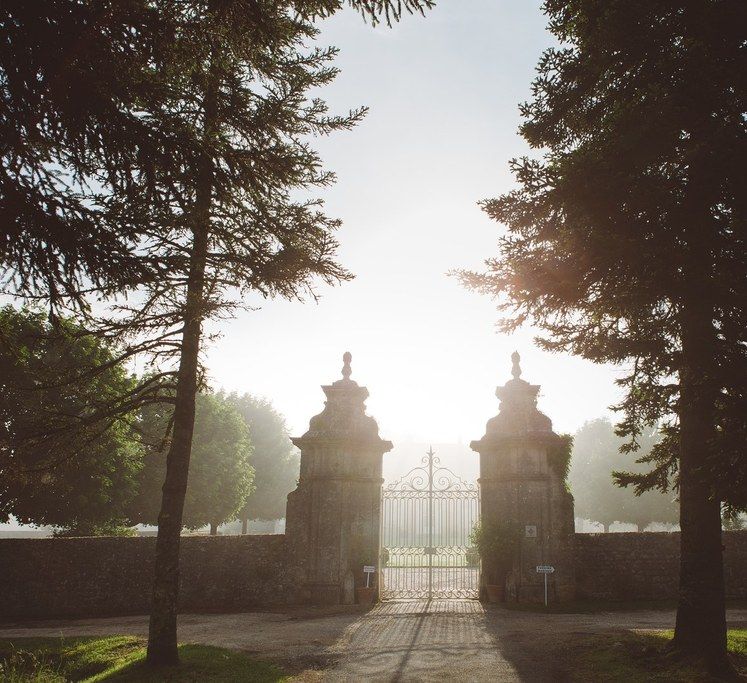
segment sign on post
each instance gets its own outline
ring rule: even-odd
[[[536,572],[544,575],[544,604],[546,608],[548,605],[548,597],[547,578],[548,574],[552,574],[555,570],[554,566],[550,565],[536,565]]]
[[[376,567],[374,566],[364,565],[363,570],[366,576],[366,588],[370,588],[370,577],[372,573],[375,573]]]

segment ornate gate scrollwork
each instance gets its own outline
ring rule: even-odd
[[[479,589],[479,557],[469,543],[469,534],[479,515],[479,494],[476,484],[467,482],[447,468],[442,466],[431,448],[418,466],[382,490],[382,578],[381,599],[406,598],[477,598]]]

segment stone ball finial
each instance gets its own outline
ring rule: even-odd
[[[342,377],[348,380],[352,372],[351,369],[352,354],[349,352],[345,352],[343,355],[343,362],[344,364],[342,370]]]
[[[514,351],[511,356],[512,364],[512,374],[513,378],[518,380],[521,375],[520,360],[520,356],[518,352]]]

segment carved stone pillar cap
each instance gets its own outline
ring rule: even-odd
[[[532,385],[521,378],[520,355],[516,351],[511,355],[512,365],[512,379],[496,389],[496,395],[501,402],[499,414],[488,421],[483,439],[471,443],[472,450],[478,450],[483,444],[494,443],[497,438],[501,438],[543,434],[552,434],[552,424],[550,419],[537,409],[537,396],[541,385]]]
[[[304,443],[321,442],[327,443],[331,440],[378,443],[384,447],[388,444],[388,451],[392,445],[380,439],[376,421],[365,413],[365,401],[369,395],[367,388],[359,386],[356,381],[350,380],[352,355],[347,351],[343,356],[342,378],[329,385],[321,386],[327,398],[324,409],[321,413],[311,418],[308,431],[301,437],[292,440],[297,446],[302,447]]]

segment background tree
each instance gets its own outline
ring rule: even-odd
[[[106,404],[113,395],[120,396],[131,390],[136,382],[118,365],[109,365],[116,352],[97,339],[77,336],[78,326],[70,319],[59,319],[53,327],[41,312],[26,309],[20,310],[7,306],[0,310],[0,492],[0,519],[6,522],[11,514],[20,522],[57,527],[59,533],[85,535],[117,532],[125,524],[125,509],[135,492],[136,478],[142,463],[142,447],[126,416],[91,422],[88,418],[100,404]]]
[[[747,4],[739,1],[670,3],[659,0],[572,1],[546,0],[544,8],[560,47],[547,50],[540,61],[530,101],[522,106],[522,134],[542,155],[513,162],[519,189],[485,204],[486,211],[510,230],[500,241],[500,257],[490,261],[488,274],[465,274],[467,283],[502,297],[508,330],[530,319],[545,332],[542,348],[571,352],[597,362],[626,363],[632,370],[620,383],[626,389],[620,433],[634,441],[647,426],[663,422],[665,434],[646,460],[655,467],[649,475],[619,478],[642,488],[679,486],[681,539],[680,595],[673,646],[705,659],[714,674],[733,676],[727,657],[720,512],[722,500],[739,507],[747,502],[745,442],[747,411],[747,251],[745,241],[747,167],[743,164],[747,146],[743,25],[747,24]]]
[[[643,492],[638,496],[629,488],[622,488],[615,483],[613,476],[614,470],[647,471],[647,466],[636,462],[636,455],[619,452],[626,440],[616,435],[612,423],[604,417],[587,422],[575,433],[569,480],[575,503],[575,510],[577,515],[603,524],[606,533],[613,522],[634,523],[641,532],[649,524],[655,522],[677,524],[679,513],[678,506],[671,493],[665,494],[658,491]],[[655,431],[649,431],[639,437],[641,444],[640,455],[647,455],[658,437]]]
[[[254,487],[238,515],[238,519],[242,521],[242,533],[246,534],[248,519],[273,520],[285,517],[287,495],[295,488],[299,473],[299,455],[290,440],[284,417],[274,409],[270,401],[247,394],[240,395],[233,393],[226,398],[240,413],[248,426],[253,448],[252,465],[254,469]]]
[[[210,525],[210,534],[215,535],[220,524],[233,520],[252,489],[253,471],[250,461],[252,446],[248,428],[242,416],[222,394],[199,394],[196,403],[196,415],[189,480],[184,506],[183,523],[186,528],[196,529]],[[144,409],[140,426],[147,449],[143,467],[138,476],[138,491],[130,507],[130,518],[133,523],[156,525],[161,503],[161,485],[165,478],[166,454],[170,445],[170,425],[173,418],[173,407],[163,404]]]

